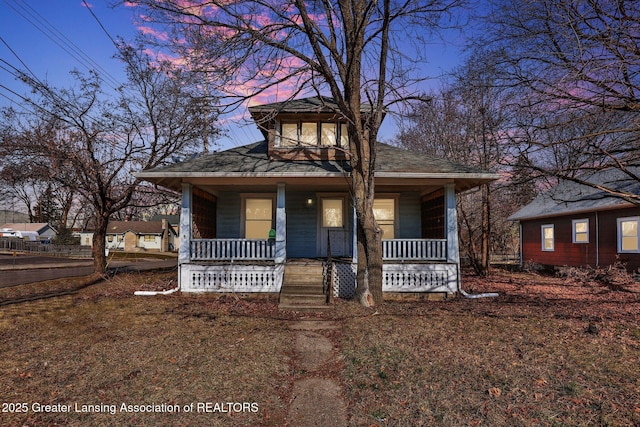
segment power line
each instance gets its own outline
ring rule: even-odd
[[[41,33],[55,44],[76,61],[87,69],[92,70],[102,75],[102,80],[115,90],[120,84],[117,79],[113,76],[52,24],[44,17],[24,1],[19,2],[22,4],[12,4],[7,0],[3,0],[12,10],[35,28]]]

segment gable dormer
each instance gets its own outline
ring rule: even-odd
[[[302,99],[250,107],[249,110],[268,143],[268,154],[270,159],[279,160],[343,160],[348,158],[349,145],[346,122],[339,112],[337,106],[330,97],[312,97]]]

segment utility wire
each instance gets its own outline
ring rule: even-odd
[[[76,61],[88,70],[93,70],[102,75],[102,80],[115,90],[120,84],[117,79],[95,61],[46,19],[24,1],[18,2],[22,4],[11,3],[7,0],[3,0],[11,9],[46,37],[59,47]]]

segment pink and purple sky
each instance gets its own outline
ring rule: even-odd
[[[113,58],[115,48],[110,38],[122,37],[126,40],[132,40],[140,29],[134,9],[121,7],[112,10],[105,0],[88,1],[97,20],[81,0],[0,0],[0,107],[12,105],[18,108],[29,108],[19,97],[30,90],[15,78],[12,67],[30,71],[37,79],[48,82],[57,87],[69,87],[73,81],[69,71],[76,69],[82,72],[94,69],[104,78],[106,86],[114,87],[125,80],[123,64]],[[453,43],[434,39],[432,60],[425,66],[425,73],[433,78],[423,89],[437,88],[440,84],[437,78],[459,64],[462,39],[458,34],[452,34]],[[245,110],[224,121],[223,127],[228,135],[219,141],[220,148],[224,149],[257,141],[262,137],[256,126],[249,124]],[[393,118],[387,118],[380,135],[380,140],[385,141],[392,139],[397,131]],[[237,115],[244,115],[244,119]]]

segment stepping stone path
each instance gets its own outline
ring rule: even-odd
[[[327,426],[338,427],[347,426],[346,404],[343,399],[341,386],[334,380],[330,378],[322,378],[321,368],[338,356],[331,340],[316,331],[331,329],[338,329],[339,325],[335,322],[318,320],[303,320],[293,323],[289,326],[295,333],[294,349],[297,355],[296,371],[304,372],[306,377],[296,381],[293,386],[292,398],[287,419],[287,425],[300,427],[315,426]]]

